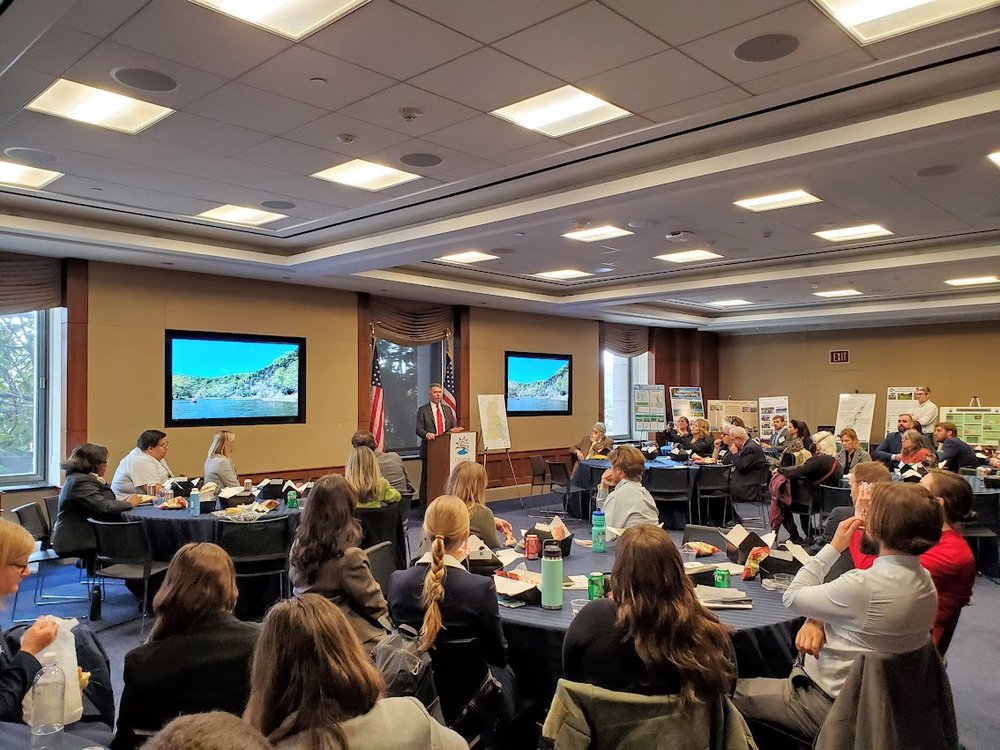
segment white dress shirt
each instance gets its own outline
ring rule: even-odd
[[[602,483],[597,498],[597,505],[604,511],[606,526],[621,529],[646,523],[659,524],[658,510],[650,493],[640,482],[624,479],[610,492]]]
[[[123,500],[133,494],[137,493],[140,486],[152,483],[163,484],[172,476],[172,471],[164,460],[158,460],[136,447],[122,459],[117,468],[111,484],[112,489],[118,499]]]
[[[836,698],[857,655],[863,652],[901,654],[920,648],[928,641],[937,609],[937,595],[931,576],[921,565],[918,556],[891,555],[878,557],[870,569],[850,571],[828,583],[822,582],[841,556],[829,543],[799,570],[783,597],[784,605],[797,614],[824,622],[826,641],[818,659],[810,655],[805,656],[804,670],[813,682],[831,697]]]
[[[939,407],[930,400],[929,400],[920,405],[916,406],[912,411],[912,415],[915,420],[919,422],[924,433],[933,433],[934,427],[938,421]]]

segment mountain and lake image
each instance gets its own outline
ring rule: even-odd
[[[507,405],[508,412],[529,411],[566,411],[569,406],[569,390],[570,368],[569,363],[562,359],[535,359],[510,357],[508,364]]]

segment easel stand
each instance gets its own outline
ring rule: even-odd
[[[520,487],[515,472],[509,448],[504,448],[507,458],[510,470],[513,484],[517,493],[521,509],[524,509],[523,497],[520,491]],[[486,469],[488,448],[484,447],[483,452],[483,464],[484,470]]]

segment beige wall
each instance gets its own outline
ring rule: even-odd
[[[916,326],[912,328],[888,328],[721,337],[720,343],[720,395],[740,399],[771,395],[789,395],[792,417],[805,420],[812,430],[819,424],[834,424],[839,393],[856,391],[877,394],[872,440],[882,440],[887,386],[930,385],[932,399],[938,406],[967,406],[972,395],[979,396],[983,406],[1000,406],[1000,325],[996,321]],[[849,349],[850,365],[829,365],[829,350]]]
[[[238,427],[234,461],[239,471],[250,473],[341,465],[347,452],[337,447],[348,445],[357,421],[357,307],[354,293],[109,264],[91,263],[89,281],[88,440],[109,446],[112,466],[134,446],[138,433],[147,428],[164,428],[164,328],[297,336],[307,338],[307,424]],[[200,476],[214,427],[171,428],[168,461],[176,472]]]
[[[597,322],[478,308],[471,308],[470,313],[470,393],[471,429],[480,431],[477,394],[504,394],[504,352],[510,350],[573,355],[572,416],[530,417],[513,417],[509,421],[513,451],[535,450],[576,444],[598,418],[598,397],[599,335]]]

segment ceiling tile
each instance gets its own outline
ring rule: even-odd
[[[359,157],[390,145],[401,142],[407,139],[405,135],[354,119],[338,113],[333,113],[284,134],[285,138],[349,156]],[[341,143],[337,137],[347,133],[354,138],[350,144]]]
[[[425,141],[414,139],[387,148],[366,157],[374,162],[420,175],[436,175],[470,165],[477,165],[482,172],[491,170],[497,167],[496,163]],[[410,166],[400,161],[400,157],[414,153],[426,153],[433,154],[442,158],[442,163],[429,167],[416,167]]]
[[[496,43],[496,47],[525,62],[569,82],[577,81],[592,75],[665,50],[666,46],[659,40],[598,3],[590,2]]]
[[[187,111],[234,125],[275,135],[280,134],[320,117],[325,112],[318,108],[235,82],[231,82],[211,94],[188,106]]]
[[[309,46],[400,80],[405,79],[473,50],[480,45],[471,39],[390,2],[372,2],[310,36],[303,42]]]
[[[291,41],[185,0],[154,0],[111,36],[112,41],[229,78],[234,78],[291,46]]]
[[[726,88],[696,97],[667,105],[647,112],[642,112],[643,116],[656,122],[667,122],[691,115],[706,113],[716,108],[739,101],[750,98],[750,94],[736,86],[727,86]]]
[[[480,110],[487,112],[564,85],[561,81],[494,49],[485,47],[415,77],[410,83]]]
[[[341,186],[315,178],[235,159],[227,159],[204,170],[204,177],[221,181],[255,191],[274,193],[321,203],[352,208],[372,202],[368,192]]]
[[[733,2],[729,0],[701,0],[693,3],[688,0],[658,0],[654,3],[647,0],[601,0],[604,4],[612,8],[653,34],[675,46],[688,42],[793,4],[800,0],[754,0],[750,2]]]
[[[579,83],[580,88],[603,99],[633,112],[639,112],[725,88],[729,82],[676,50],[663,52],[600,74]]]
[[[3,94],[0,98],[0,122],[4,122],[10,116],[18,112],[54,81],[54,76],[31,69],[19,64],[16,64],[1,77]]]
[[[803,64],[781,72],[742,83],[741,87],[757,95],[764,94],[792,87],[801,84],[809,84],[826,90],[831,87],[824,84],[826,80],[841,73],[856,70],[872,63],[871,57],[863,49],[852,49],[835,55]]]
[[[107,181],[97,181],[87,178],[68,175],[51,184],[47,190],[61,195],[74,196],[88,200],[156,211],[183,216],[193,215],[209,209],[218,204],[201,199],[121,185]],[[100,186],[100,191],[93,190]]]
[[[302,45],[296,45],[274,57],[241,77],[240,82],[329,110],[334,110],[393,85],[395,81],[390,78]],[[326,83],[309,80],[316,77],[326,79]]]
[[[419,136],[476,116],[477,111],[407,84],[399,84],[339,110],[342,114],[411,136]],[[400,113],[401,108],[414,107],[423,111],[412,123],[405,121]]]
[[[651,121],[639,116],[634,115],[625,118],[582,130],[561,136],[561,140],[577,146],[595,143],[599,141],[634,132],[653,125]]]
[[[187,148],[225,156],[231,156],[266,140],[269,136],[259,132],[222,123],[185,112],[176,112],[143,131],[143,136],[155,140],[163,141]]]
[[[547,140],[546,137],[535,132],[512,124],[491,115],[479,116],[426,135],[423,139],[436,143],[470,154],[486,157],[507,152]]]
[[[541,2],[534,0],[504,0],[500,2],[493,0],[397,0],[402,4],[451,28],[487,44],[528,27],[578,5],[586,0],[548,0]]]
[[[324,150],[300,143],[279,138],[272,138],[240,153],[238,159],[306,175],[310,175],[337,163],[345,161],[344,155]]]
[[[56,24],[52,26],[35,41],[18,59],[18,63],[35,70],[57,76],[61,75],[101,41],[98,37]]]
[[[546,139],[545,141],[491,157],[496,161],[506,165],[522,164],[571,149],[570,145],[556,139]]]
[[[59,24],[71,27],[77,30],[103,38],[111,33],[135,13],[148,4],[149,0],[79,0],[63,15],[59,19]]]

